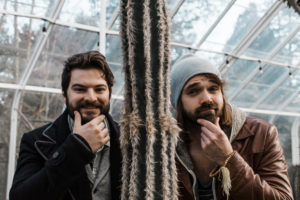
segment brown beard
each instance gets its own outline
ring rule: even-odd
[[[106,115],[109,113],[110,106],[109,102],[107,105],[102,102],[99,101],[95,102],[81,101],[75,106],[77,107],[73,107],[69,104],[69,100],[67,96],[66,99],[66,106],[68,113],[74,121],[74,112],[75,110],[79,112],[81,116],[81,123],[84,124],[85,124],[92,120],[93,119],[90,119],[84,118],[80,112],[81,107],[82,108],[93,107],[100,109],[101,113],[101,114]]]
[[[184,122],[190,121],[188,122],[190,123],[197,124],[198,126],[197,120],[200,119],[204,119],[214,123],[216,122],[217,117],[220,117],[222,113],[221,112],[223,111],[219,111],[218,106],[216,103],[203,103],[200,107],[196,108],[194,112],[193,113],[189,113],[184,110],[183,111],[183,118]],[[211,109],[215,111],[216,112],[209,112],[201,113],[206,110],[211,110]]]

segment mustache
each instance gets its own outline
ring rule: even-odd
[[[103,106],[104,105],[100,102],[96,101],[96,102],[83,101],[78,104],[78,108],[90,108],[92,107],[96,108],[100,108],[100,110]]]
[[[218,105],[215,103],[203,103],[202,105],[195,110],[195,114],[198,115],[200,115],[201,112],[209,109],[218,109]]]

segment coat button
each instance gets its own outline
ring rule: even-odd
[[[53,159],[55,159],[59,156],[59,152],[55,152],[52,156]]]

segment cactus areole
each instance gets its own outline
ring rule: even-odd
[[[122,43],[123,71],[125,76],[124,95],[124,103],[121,120],[121,147],[123,155],[122,182],[122,192],[121,196],[122,200],[138,200],[143,199],[147,200],[156,199],[173,200],[177,199],[177,178],[175,160],[175,147],[179,130],[170,112],[170,88],[169,84],[170,58],[170,24],[168,16],[167,4],[166,0],[146,0],[142,1],[126,0],[121,0],[120,7],[120,17],[121,21],[120,32]]]

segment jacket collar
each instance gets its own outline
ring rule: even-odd
[[[230,139],[229,139],[231,143],[235,140],[241,140],[253,135],[253,133],[249,131],[248,132],[246,128],[246,131],[241,131],[241,130],[245,124],[246,118],[246,113],[241,110],[235,106],[234,105],[230,105],[232,112],[232,117],[233,121],[231,130]],[[183,140],[179,139],[177,145],[176,150],[176,154],[178,158],[182,163],[188,170],[193,170],[193,166],[187,147],[184,142]]]
[[[66,109],[53,123],[48,124],[40,136],[35,143],[35,147],[41,156],[46,160],[48,160],[52,155],[57,148],[62,144],[65,139],[70,133],[71,132],[68,123],[68,114]],[[109,124],[111,141],[114,140],[114,146],[118,145],[119,130],[118,127],[117,123],[113,120],[109,113],[106,117]]]
[[[47,126],[43,131],[39,138],[37,140],[34,145],[37,150],[42,157],[46,160],[48,160],[54,152],[56,149],[65,139],[70,133],[67,122],[67,111],[65,110],[62,115],[61,115],[53,122],[47,125]]]
[[[232,126],[231,130],[230,139],[229,139],[232,144],[233,140],[238,140],[243,139],[252,135],[251,133],[243,131],[240,131],[243,127],[245,123],[246,119],[246,113],[241,110],[235,106],[234,105],[230,105],[232,112]]]

